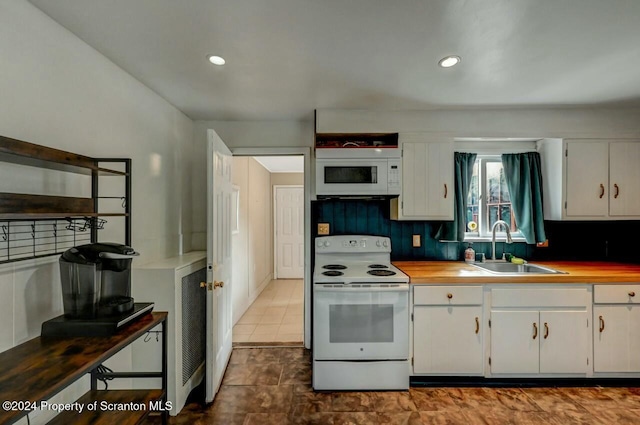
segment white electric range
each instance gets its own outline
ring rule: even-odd
[[[385,237],[358,235],[316,237],[315,246],[315,266],[313,280],[313,331],[313,387],[317,390],[387,390],[408,389],[410,372],[409,355],[409,277],[390,263],[390,239]]]

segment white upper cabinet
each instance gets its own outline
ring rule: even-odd
[[[545,219],[554,220],[596,220],[619,219],[640,219],[640,141],[624,141],[573,139],[546,139],[539,142],[539,150],[542,157],[544,193],[544,211]]]
[[[608,173],[609,169],[608,152],[608,144],[604,142],[587,142],[573,141],[567,143],[565,148],[566,154],[566,204],[565,213],[567,217],[580,217],[585,216],[601,218],[608,216]]]
[[[402,166],[403,170],[402,183],[402,193],[398,199],[393,199],[391,205],[391,218],[399,220],[453,220],[454,202],[454,164],[453,139],[435,138],[421,133],[399,133],[399,144],[402,151]]]
[[[609,215],[614,216],[640,216],[640,142],[611,142],[609,145],[609,159],[610,163],[609,180]]]

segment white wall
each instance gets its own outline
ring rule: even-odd
[[[304,185],[304,173],[271,173],[271,186],[280,185]]]
[[[233,305],[233,324],[237,322],[251,304],[273,277],[273,242],[271,180],[271,175],[260,163],[250,157],[233,157],[233,184],[239,187],[240,206],[239,213],[239,232],[232,235],[233,265],[233,287],[232,291]]]
[[[192,173],[192,193],[206,193],[206,179],[201,178],[202,174],[206,176],[207,152],[207,129],[214,129],[232,151],[236,148],[259,147],[309,147],[313,146],[314,133],[312,121],[206,121],[195,121]],[[193,236],[192,245],[193,249],[206,249],[206,200],[202,197],[194,197],[193,203],[192,224]]]
[[[128,157],[133,158],[133,240],[132,245],[143,254],[136,262],[149,262],[190,250],[191,240],[191,176],[184,170],[190,170],[196,157],[192,154],[194,124],[190,119],[138,81],[24,0],[3,0],[0,6],[0,50],[2,58],[0,69],[0,135],[91,156]],[[39,335],[41,322],[62,313],[62,306],[57,257],[41,260],[20,262],[0,266],[0,352]]]

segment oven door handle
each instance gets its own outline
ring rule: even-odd
[[[363,287],[361,286],[353,287],[349,285],[342,285],[340,286],[332,285],[314,284],[314,292],[333,292],[337,293],[354,292],[360,292],[362,293],[367,292],[380,293],[387,292],[385,293],[394,292],[409,292],[409,284],[404,284],[399,286],[387,287]]]

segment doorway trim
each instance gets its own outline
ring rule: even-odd
[[[232,156],[304,156],[304,162],[304,261],[305,265],[304,270],[304,345],[306,349],[311,349],[311,259],[311,178],[312,174],[311,165],[311,148],[307,147],[284,147],[280,148],[272,147],[245,147],[241,148],[231,148]]]

